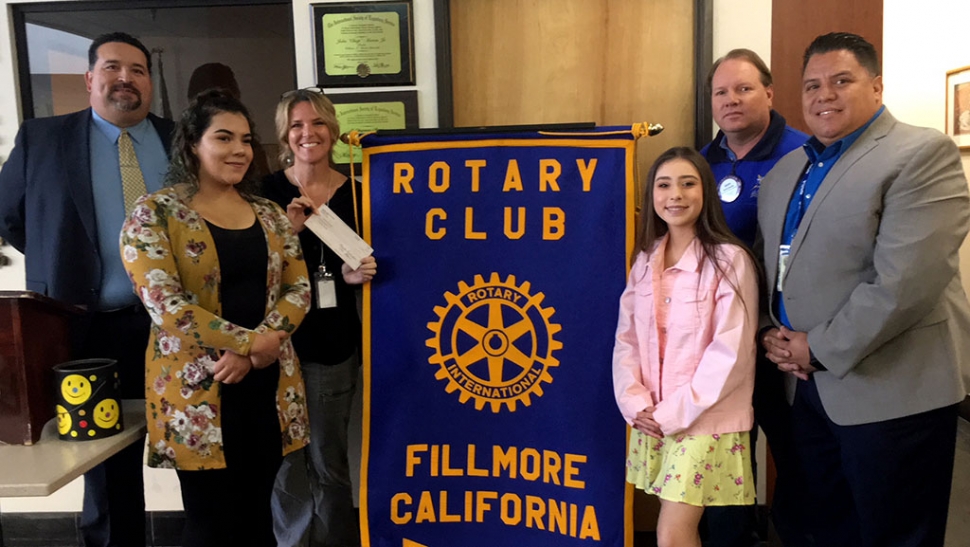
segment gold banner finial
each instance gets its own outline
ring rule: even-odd
[[[663,131],[664,129],[663,125],[659,124],[653,124],[645,122],[635,123],[632,127],[632,132],[636,138],[640,138],[646,136],[652,137],[657,135]]]

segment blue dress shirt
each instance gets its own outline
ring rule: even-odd
[[[886,107],[882,106],[866,124],[842,139],[826,147],[814,135],[803,146],[809,160],[805,173],[800,183],[794,192],[788,208],[782,239],[783,245],[791,245],[796,235],[799,225],[824,179],[841,156],[884,111]],[[777,318],[789,329],[793,328],[787,315],[781,291],[777,291],[774,301],[777,306]]]
[[[89,133],[89,148],[91,177],[102,274],[99,309],[105,311],[139,304],[122,263],[119,250],[119,237],[125,215],[117,142],[122,130],[102,118],[93,109]],[[147,118],[135,126],[128,128],[148,192],[153,192],[162,188],[169,161],[162,141],[151,122]]]

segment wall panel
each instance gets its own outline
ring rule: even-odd
[[[874,45],[881,60],[883,36],[883,0],[855,0],[849,3],[842,0],[816,0],[812,2],[793,2],[789,0],[772,0],[772,34],[771,67],[774,83],[774,108],[786,118],[789,124],[807,132],[801,110],[801,80],[802,58],[805,49],[816,36],[835,31],[853,32],[862,36]]]
[[[451,29],[455,114],[455,126],[473,126],[595,121],[600,117],[600,108],[603,98],[603,55],[605,51],[605,0],[453,0],[451,4],[452,25]]]
[[[667,128],[661,136],[640,141],[640,169],[643,173],[658,153],[673,145],[692,145],[694,125],[693,0],[450,0],[454,118],[456,127],[581,122],[594,122],[600,125],[620,125],[643,121],[662,124]]]
[[[605,66],[603,115],[600,121],[606,125],[643,121],[663,124],[666,130],[657,137],[641,139],[638,147],[640,172],[644,177],[654,158],[668,148],[676,145],[693,146],[695,117],[694,62],[694,2],[689,0],[664,1],[650,0],[611,0],[609,4]]]

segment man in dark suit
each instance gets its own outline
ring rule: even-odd
[[[75,357],[102,357],[118,360],[123,398],[144,399],[144,364],[150,320],[132,290],[121,260],[118,241],[122,224],[136,193],[152,192],[162,187],[173,124],[148,113],[152,97],[150,53],[140,41],[122,32],[99,36],[89,48],[89,70],[85,76],[91,108],[67,115],[25,121],[18,132],[13,151],[0,172],[0,236],[25,255],[27,289],[85,308],[88,313],[73,329]],[[85,475],[85,492],[81,525],[85,546],[145,545],[144,487],[142,477],[142,444],[138,442]],[[132,172],[143,180],[131,189]]]
[[[829,547],[943,547],[956,443],[957,404],[967,395],[961,369],[970,359],[970,309],[960,279],[958,253],[970,227],[970,200],[958,148],[939,131],[902,124],[883,106],[880,68],[874,47],[856,34],[832,33],[815,39],[804,55],[802,95],[803,115],[814,136],[801,148],[785,156],[764,180],[758,206],[771,324],[759,335],[771,359],[786,373],[794,442],[805,477],[809,524],[817,545]]]

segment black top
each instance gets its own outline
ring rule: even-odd
[[[222,228],[206,221],[214,241],[220,269],[220,301],[222,305],[222,318],[246,329],[254,329],[262,322],[266,314],[266,289],[268,254],[266,239],[260,224],[256,221],[250,228],[235,230]]]
[[[307,267],[311,277],[311,287],[314,292],[312,300],[314,304],[293,336],[294,348],[302,364],[315,363],[323,365],[336,365],[348,359],[356,352],[361,342],[361,326],[356,307],[354,287],[346,284],[341,275],[342,260],[307,228],[298,233]],[[282,170],[263,179],[263,192],[265,197],[277,203],[284,209],[292,200],[300,195],[298,188],[289,182]],[[328,272],[334,276],[337,305],[335,308],[321,309],[316,308],[317,295],[313,276],[321,263],[321,252]],[[355,229],[353,190],[349,181],[336,190],[328,205],[351,229]],[[360,184],[356,182],[358,199],[361,194]]]
[[[237,230],[220,228],[206,221],[214,242],[220,269],[220,300],[222,307],[221,318],[248,329],[255,329],[266,316],[266,291],[268,256],[267,242],[261,224],[257,221],[248,228]],[[238,384],[221,384],[222,424],[227,462],[231,467],[230,456],[246,449],[244,440],[279,443],[279,427],[276,409],[276,397],[280,371],[278,362],[261,369],[252,368]]]

